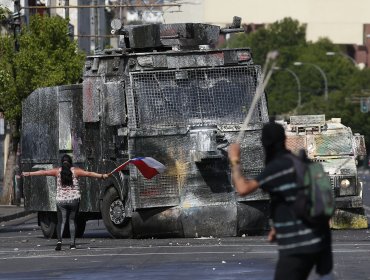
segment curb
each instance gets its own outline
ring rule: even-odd
[[[0,217],[0,222],[6,222],[11,220],[20,218],[28,215],[34,213],[34,211],[22,211],[20,212],[19,212],[12,214]]]

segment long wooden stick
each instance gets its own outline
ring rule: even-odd
[[[273,72],[273,70],[277,62],[273,62],[266,76],[266,79],[264,73],[266,73],[266,70],[271,59],[272,60],[276,60],[278,54],[275,50],[274,52],[269,52],[267,56],[263,71],[261,80],[263,81],[258,84],[258,85],[250,107],[247,115],[243,123],[237,138],[236,143],[240,143],[244,135],[244,133],[251,119],[254,110],[256,105],[263,93]]]

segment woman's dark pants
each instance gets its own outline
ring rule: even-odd
[[[73,201],[63,202],[57,202],[57,216],[58,220],[57,227],[57,237],[59,242],[63,241],[62,240],[62,236],[66,222],[67,222],[67,218],[69,218],[69,227],[70,231],[71,245],[75,245],[75,238],[76,222],[77,214],[79,206],[79,200],[71,200]]]

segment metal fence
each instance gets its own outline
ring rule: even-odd
[[[153,207],[158,206],[170,206],[179,204],[180,201],[179,196],[179,185],[178,178],[164,174],[162,174],[155,177],[150,180],[145,180],[142,176],[138,176],[138,186],[135,190],[135,200],[134,207],[137,208]]]
[[[288,149],[296,153],[301,149],[309,149],[309,154],[314,156],[335,155],[348,155],[353,153],[351,137],[350,133],[346,132],[336,133],[308,135],[290,135],[287,137],[286,144]]]
[[[135,128],[168,127],[194,125],[225,124],[242,123],[250,106],[251,102],[256,90],[259,72],[257,67],[253,66],[243,66],[245,67],[206,68],[181,70],[141,72],[130,73],[130,81],[133,101],[127,103],[135,108],[135,119],[130,118],[131,126]],[[261,105],[254,112],[252,122],[262,122]],[[132,108],[128,108],[132,112]]]
[[[353,153],[352,146],[352,141],[350,133],[346,132],[341,133],[329,134],[327,135],[323,134],[319,135],[315,135],[316,151],[316,155],[347,155]]]

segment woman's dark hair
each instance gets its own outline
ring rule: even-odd
[[[71,168],[72,166],[72,158],[68,155],[66,154],[62,156],[61,161],[61,182],[63,186],[69,186],[73,185],[73,181]]]

